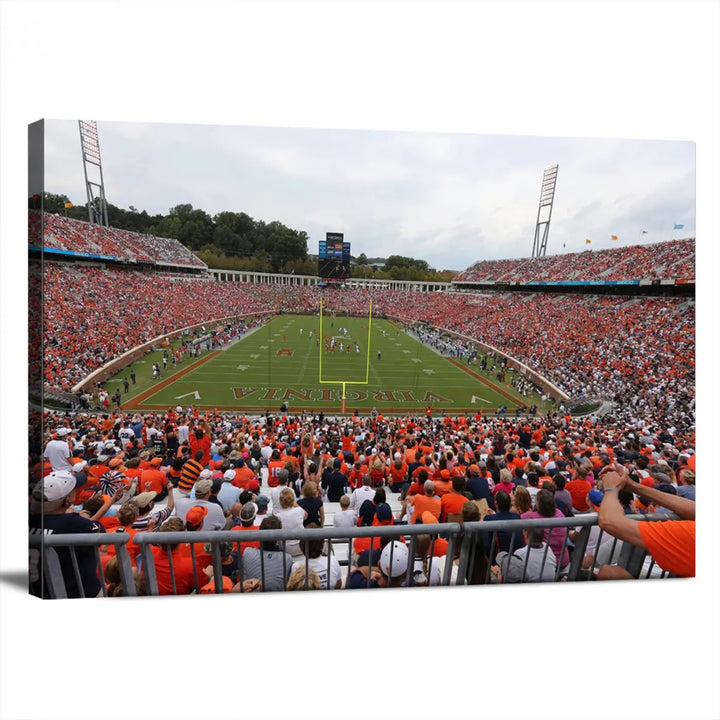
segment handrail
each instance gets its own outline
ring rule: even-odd
[[[564,546],[571,528],[579,529],[570,564],[562,571],[568,580],[584,580],[583,563],[592,528],[597,526],[598,514],[593,512],[569,517],[547,518],[449,523],[370,526],[341,529],[332,527],[265,530],[256,529],[239,532],[234,530],[177,532],[138,531],[131,539],[139,548],[147,595],[159,595],[159,591],[151,546],[177,545],[190,542],[196,590],[200,587],[202,568],[198,568],[194,548],[195,543],[209,543],[212,547],[212,564],[215,578],[223,575],[219,547],[221,543],[279,542],[321,540],[329,545],[348,542],[348,579],[350,575],[352,540],[358,538],[409,538],[410,544],[406,576],[408,585],[412,585],[416,538],[420,535],[430,535],[432,545],[440,536],[448,539],[447,555],[454,558],[457,542],[461,541],[456,584],[464,584],[468,569],[478,551],[477,540],[490,538],[488,546],[482,540],[480,553],[491,553],[499,533],[526,530],[539,527],[548,530],[565,529]],[[101,568],[99,553],[100,546],[115,545],[123,590],[126,595],[136,595],[135,577],[127,545],[131,538],[127,533],[29,534],[29,547],[42,549],[42,566],[50,597],[57,598],[67,597],[62,567],[56,548],[66,548],[70,553],[76,583],[82,597],[82,585],[74,548],[95,547],[96,567]],[[626,543],[622,547],[619,563],[635,577],[639,577],[647,553]],[[629,519],[654,522],[678,518],[673,513],[656,513],[649,515],[628,515]],[[442,585],[450,585],[452,562],[446,562]],[[171,576],[175,593],[175,575],[170,554]],[[222,583],[216,583],[215,593],[223,593]],[[558,562],[554,579],[559,579],[561,569]],[[489,582],[490,568],[488,563],[485,582]],[[613,538],[612,557],[618,541]],[[603,533],[602,529],[597,542],[599,546]],[[595,569],[595,557],[590,571]]]

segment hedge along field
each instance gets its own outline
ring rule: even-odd
[[[185,361],[173,375],[163,374],[161,381],[144,385],[147,390],[124,405],[126,409],[159,409],[177,405],[255,412],[277,412],[284,402],[291,411],[335,413],[372,410],[396,413],[425,411],[428,405],[437,411],[494,413],[500,406],[506,406],[509,414],[524,404],[542,405],[539,396],[521,398],[510,385],[513,374],[508,372],[505,384],[499,383],[475,365],[468,367],[466,360],[443,357],[404,332],[399,326],[387,320],[373,319],[369,327],[367,317],[323,317],[323,339],[319,333],[319,316],[280,315],[219,352],[207,353],[196,362]],[[343,381],[345,385],[345,407],[342,401]]]

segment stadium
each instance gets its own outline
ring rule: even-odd
[[[212,268],[178,239],[112,227],[102,186],[88,182],[88,220],[45,211],[43,192],[29,198],[31,593],[49,598],[331,589],[663,578],[694,575],[695,427],[695,237],[591,251],[546,254],[558,166],[544,171],[531,256],[474,262],[448,281],[351,277],[349,245],[336,230],[319,242],[316,274]],[[96,124],[80,123],[84,163],[101,167]]]

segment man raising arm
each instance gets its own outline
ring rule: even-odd
[[[695,503],[684,498],[668,494],[632,481],[624,468],[616,464],[608,467],[601,475],[604,486],[604,495],[598,515],[598,523],[601,529],[619,539],[647,550],[663,570],[684,577],[695,577]],[[617,494],[622,489],[627,489],[636,494],[660,505],[679,516],[681,520],[638,522],[626,516]]]

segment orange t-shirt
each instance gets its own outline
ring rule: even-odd
[[[204,547],[206,542],[196,542],[192,544],[193,548],[194,546],[196,565],[198,576],[201,581],[205,577],[202,571],[207,565],[212,565],[213,561],[212,553],[206,553]],[[188,558],[192,560],[191,543],[184,543],[178,546],[178,550],[180,557]]]
[[[412,516],[412,524],[416,524],[418,520],[422,518],[423,513],[427,511],[431,512],[439,522],[442,510],[441,502],[440,498],[432,497],[417,494],[413,496],[410,501],[414,508]]]
[[[277,487],[279,484],[278,477],[279,471],[285,468],[285,462],[281,460],[276,460],[268,463],[268,478],[267,483],[269,487]]]
[[[593,488],[589,481],[579,478],[572,480],[566,484],[565,489],[572,495],[572,506],[578,510],[584,511],[589,510],[586,498],[588,492]]]
[[[407,465],[403,462],[398,470],[395,466],[394,462],[389,466],[390,483],[401,483],[406,481],[407,475]]]
[[[241,556],[247,548],[251,547],[259,549],[260,547],[260,543],[259,539],[254,541],[244,541],[239,545],[240,551]],[[259,530],[259,526],[249,526],[237,525],[231,528],[231,530],[236,531],[250,531]],[[236,549],[239,546],[235,546]]]
[[[442,519],[446,520],[448,515],[451,514],[461,513],[463,505],[467,502],[467,498],[465,496],[455,492],[450,492],[441,497]]]
[[[167,476],[162,470],[151,468],[142,472],[139,478],[138,488],[138,492],[156,492],[157,494],[161,494],[167,486]]]
[[[108,531],[108,533],[121,532],[126,532],[130,537],[126,545],[132,564],[135,565],[137,556],[140,552],[140,547],[134,543],[133,537],[139,531],[130,527],[121,527],[118,520],[118,526]],[[101,556],[103,567],[107,564],[108,560],[116,555],[116,546],[112,544],[107,546],[107,553]]]
[[[232,481],[231,485],[245,490],[249,489],[250,482],[255,478],[255,474],[252,469],[245,465],[235,469],[235,477]]]
[[[443,477],[442,474],[439,478],[437,474],[433,480],[435,487],[435,493],[441,497],[441,498],[450,492],[452,488],[452,483],[449,479],[450,475],[449,471],[444,470],[440,473],[447,473],[447,478]]]
[[[682,577],[695,577],[695,521],[687,520],[669,521],[650,521],[638,523],[638,528],[648,551],[663,570]]]

